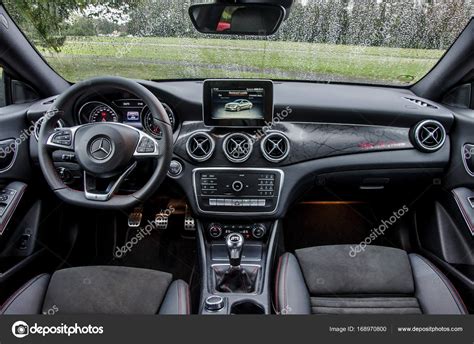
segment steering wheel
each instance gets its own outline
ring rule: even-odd
[[[75,205],[93,208],[106,209],[128,208],[144,201],[156,191],[166,176],[172,156],[173,136],[171,124],[164,108],[155,95],[146,88],[133,80],[117,77],[99,77],[80,82],[69,88],[56,99],[51,110],[45,114],[39,135],[38,148],[40,166],[47,182],[56,195],[65,202]],[[155,123],[161,130],[161,139],[157,139],[134,127],[120,123],[109,122],[79,125],[74,127],[55,129],[55,123],[73,108],[78,97],[88,93],[98,92],[105,89],[116,89],[130,93],[142,99],[148,107]],[[77,162],[83,171],[84,192],[69,188],[60,178],[53,163],[52,154],[55,150],[74,152]],[[156,161],[156,168],[151,177],[141,189],[131,194],[125,195],[115,194],[121,184],[137,165],[138,160],[151,159]]]

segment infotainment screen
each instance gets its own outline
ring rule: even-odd
[[[207,80],[204,82],[203,115],[205,125],[210,126],[239,127],[261,127],[266,125],[272,121],[273,113],[273,82],[266,80]]]

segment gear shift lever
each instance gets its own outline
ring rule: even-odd
[[[244,237],[239,233],[230,233],[226,238],[226,244],[227,246],[230,265],[233,268],[237,268],[240,266],[244,241]]]
[[[227,236],[225,241],[227,246],[230,266],[227,268],[221,269],[217,268],[214,270],[216,274],[216,290],[221,292],[234,293],[250,293],[256,291],[256,281],[258,274],[258,269],[251,270],[241,265],[241,261],[244,242],[244,237],[239,233],[232,233]]]

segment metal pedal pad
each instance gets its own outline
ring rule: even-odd
[[[195,221],[193,217],[185,217],[184,224],[184,229],[187,231],[195,231]]]
[[[143,210],[141,207],[137,207],[129,214],[128,219],[128,226],[132,228],[136,228],[140,226],[142,221],[143,214]]]
[[[196,222],[192,214],[187,205],[186,206],[184,221],[184,229],[185,231],[194,232],[196,229]]]
[[[165,215],[161,213],[157,213],[155,217],[155,222],[156,229],[162,230],[166,230],[168,226],[169,222],[169,216]]]

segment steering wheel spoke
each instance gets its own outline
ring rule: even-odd
[[[142,131],[138,131],[140,135],[138,142],[133,155],[136,158],[156,158],[160,156],[160,147],[159,142],[150,135],[147,134]]]
[[[69,128],[59,128],[53,131],[49,136],[46,144],[49,148],[54,149],[59,149],[63,150],[74,151],[75,147],[74,146],[74,141],[76,132],[79,126],[75,127]]]
[[[134,162],[131,166],[127,168],[124,172],[117,177],[113,178],[109,181],[108,186],[102,191],[98,190],[98,178],[91,175],[84,171],[84,192],[85,198],[89,200],[103,202],[107,201],[112,198],[112,197],[129,174],[134,170],[137,165],[137,162]]]

